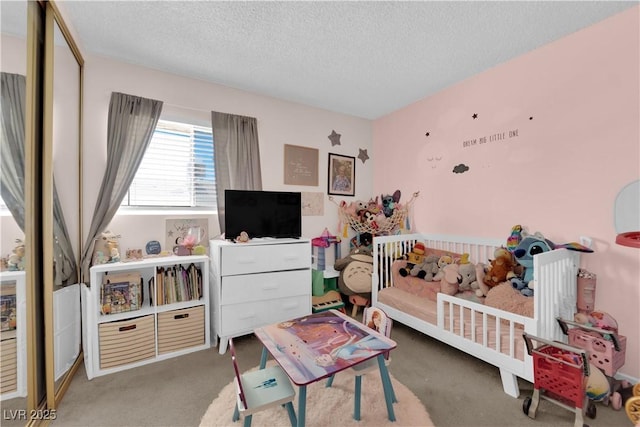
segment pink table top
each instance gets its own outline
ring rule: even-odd
[[[255,329],[254,333],[297,386],[309,384],[370,359],[395,348],[397,344],[392,340],[342,313],[334,310],[330,310]]]

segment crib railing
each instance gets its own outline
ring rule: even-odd
[[[405,254],[411,251],[417,242],[423,242],[427,248],[437,249],[458,254],[469,253],[469,261],[473,263],[481,262],[486,263],[493,257],[496,248],[500,247],[505,241],[498,239],[478,238],[459,236],[415,233],[411,234],[374,237],[373,248],[373,293],[372,297],[374,304],[377,300],[377,291],[394,285],[391,267],[394,261],[401,258]]]
[[[572,251],[565,249],[559,249],[534,255],[534,318],[538,320],[536,330],[528,333],[549,340],[564,341],[565,337],[555,319],[559,317],[572,320],[576,312],[577,290],[577,275],[580,262],[580,252]]]
[[[437,300],[437,323],[438,327],[468,342],[469,347],[477,345],[506,355],[512,358],[518,358],[522,360],[526,351],[522,337],[522,333],[535,325],[535,319],[497,309],[481,304],[441,293],[439,293]],[[466,344],[462,344],[463,349],[470,350]]]

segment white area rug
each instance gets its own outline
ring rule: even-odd
[[[409,426],[432,427],[433,424],[425,408],[418,398],[405,386],[392,377],[392,382],[398,401],[394,406],[396,422],[392,423],[388,419],[380,377],[377,372],[364,376],[362,383],[361,422],[353,420],[354,394],[354,377],[346,373],[336,375],[332,388],[325,388],[326,380],[311,384],[307,388],[306,423],[307,427],[344,426]],[[200,427],[227,426],[242,427],[242,419],[236,423],[232,422],[235,400],[234,384],[232,382],[223,388],[218,396],[212,403],[201,420]],[[276,407],[254,414],[252,420],[252,427],[265,427],[290,426],[286,408]],[[294,408],[298,411],[296,394]]]

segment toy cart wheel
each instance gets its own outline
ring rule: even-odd
[[[596,406],[593,402],[589,402],[586,412],[586,416],[592,419],[595,419],[596,417]]]
[[[526,397],[523,402],[523,411],[525,415],[529,416],[529,410],[532,402],[532,398],[530,397]]]

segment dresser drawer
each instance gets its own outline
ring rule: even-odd
[[[171,352],[186,348],[193,347],[204,344],[205,340],[205,317],[204,306],[198,306],[185,309],[175,310],[158,314],[158,353],[162,354]]]
[[[268,244],[249,246],[240,244],[221,247],[221,275],[224,276],[265,272],[310,268],[311,262],[311,244],[307,241],[305,242],[282,244]]]
[[[0,342],[0,393],[4,394],[17,390],[17,342],[16,338],[12,338],[8,339],[5,339]]]
[[[240,304],[224,305],[221,308],[221,315],[223,319],[219,333],[220,336],[228,336],[253,330],[254,328],[281,321],[287,320],[306,315],[311,313],[311,300],[310,293],[306,295],[296,296],[279,299],[263,301],[258,301]]]
[[[292,296],[309,294],[311,287],[311,270],[301,270],[287,271],[272,273],[259,273],[247,275],[229,276],[222,278],[221,301],[222,304],[231,304],[255,301],[267,300]]]
[[[136,318],[99,324],[100,364],[100,368],[103,369],[127,364],[142,360],[155,358],[155,324],[153,315],[149,315]]]

